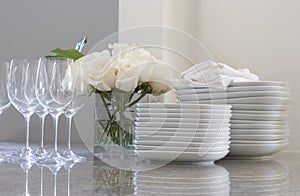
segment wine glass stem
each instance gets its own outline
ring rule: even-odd
[[[45,126],[44,128],[45,120],[45,116],[41,116],[43,117],[40,117],[41,125],[41,132],[40,147],[43,148],[44,148],[44,130]]]
[[[68,150],[71,150],[71,138],[72,124],[73,115],[67,117],[68,123]]]
[[[28,150],[29,150],[29,144],[30,130],[30,119],[31,115],[27,114],[28,115],[24,115],[26,127],[26,138],[25,149]]]
[[[58,150],[57,144],[58,144],[57,138],[58,134],[58,125],[59,115],[56,115],[52,118],[54,118],[54,141],[55,139],[54,144],[54,152],[57,152]]]

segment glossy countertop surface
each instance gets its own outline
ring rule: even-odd
[[[300,153],[294,152],[282,152],[274,155],[272,160],[265,161],[227,160],[222,160],[215,163],[215,165],[202,165],[170,164],[152,170],[144,171],[128,171],[117,169],[105,164],[92,156],[88,151],[80,148],[75,148],[78,153],[87,157],[87,161],[73,165],[63,165],[56,174],[48,168],[32,165],[26,173],[26,163],[22,165],[4,162],[0,163],[0,195],[42,195],[100,195],[98,196],[112,195],[198,195],[300,195]],[[10,145],[5,144],[5,148]]]

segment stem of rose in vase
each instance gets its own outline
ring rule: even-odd
[[[113,143],[118,145],[123,146],[130,144],[132,144],[133,138],[132,130],[129,130],[134,127],[134,122],[125,116],[125,110],[133,106],[149,93],[151,93],[152,89],[148,83],[143,83],[136,88],[134,92],[130,92],[116,91],[115,95],[113,91],[105,92],[96,90],[95,93],[99,94],[104,107],[107,114],[106,124],[99,120],[99,124],[102,128],[103,132],[99,134],[100,136],[99,141],[105,145],[108,141],[109,137]],[[136,99],[132,101],[132,99],[136,93],[140,94]]]

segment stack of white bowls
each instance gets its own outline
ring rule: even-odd
[[[289,88],[285,83],[279,82],[264,82],[238,82],[234,83],[225,90],[219,89],[190,86],[186,86],[176,87],[176,93],[180,102],[200,104],[228,104],[232,105],[231,132],[231,143],[229,156],[243,158],[270,158],[271,155],[283,149],[288,143],[288,135],[289,131],[288,124],[288,105],[290,101],[289,96]]]
[[[231,188],[231,196],[248,195],[288,195],[289,183],[288,176],[289,172],[287,168],[280,163],[276,161],[272,160],[264,161],[253,161],[243,160],[239,161],[235,160],[228,160],[224,161],[221,161],[220,164],[227,169],[230,174]]]
[[[228,171],[224,167],[215,165],[208,166],[188,165],[167,165],[156,169],[147,171],[143,171],[135,172],[134,180],[135,190],[135,195],[139,195],[148,196],[157,195],[161,196],[166,195],[196,195],[225,196],[230,195],[230,179]]]
[[[172,103],[138,103],[136,110],[135,135],[134,145],[136,154],[141,158],[142,158],[154,161],[177,161],[200,162],[211,163],[224,157],[228,154],[230,141],[230,128],[231,106],[225,105],[184,104]]]

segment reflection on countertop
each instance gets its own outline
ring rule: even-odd
[[[244,195],[300,195],[300,188],[298,183],[300,179],[300,153],[280,153],[271,160],[267,161],[223,160],[213,165],[196,165],[170,164],[153,170],[141,171],[127,171],[118,169],[105,164],[95,158],[89,152],[80,150],[81,154],[88,156],[88,160],[86,162],[73,165],[65,165],[60,168],[50,168],[31,165],[24,163],[20,165],[9,163],[0,163],[0,185],[1,195],[43,195],[107,195],[140,195],[144,196],[153,195]]]

